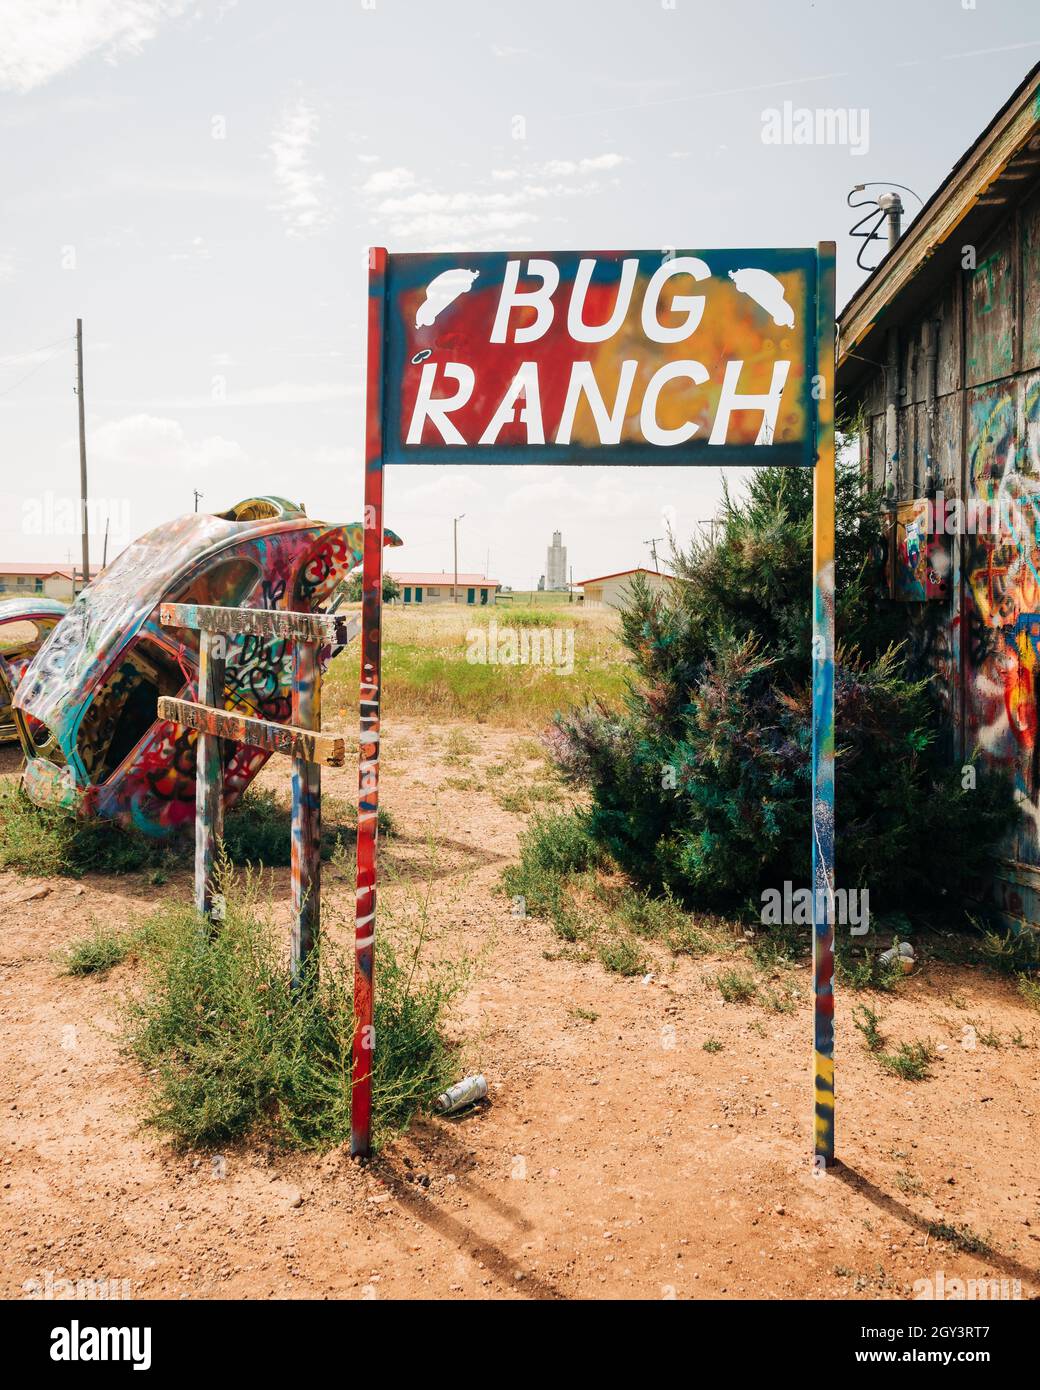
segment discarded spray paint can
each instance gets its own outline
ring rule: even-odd
[[[886,966],[898,964],[905,975],[911,972],[916,962],[912,943],[895,941],[891,947],[882,953],[879,958],[881,965]]]
[[[480,1073],[465,1078],[440,1095],[435,1102],[434,1109],[439,1114],[446,1115],[455,1113],[485,1098],[488,1093],[487,1079]]]

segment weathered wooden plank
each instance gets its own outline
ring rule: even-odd
[[[160,606],[161,625],[206,630],[230,636],[244,634],[275,638],[347,645],[360,632],[361,620],[358,614],[334,615],[267,609],[249,609],[208,605],[165,603]]]
[[[198,911],[212,920],[222,919],[222,900],[214,893],[213,874],[218,846],[223,834],[223,773],[221,741],[216,734],[201,732],[197,742],[195,843],[195,900]],[[225,659],[213,634],[204,630],[201,637],[198,691],[202,704],[222,706],[224,698]]]
[[[293,915],[291,947],[291,969],[294,986],[311,985],[316,981],[316,952],[320,931],[321,868],[321,766],[296,754],[292,764],[291,880]],[[316,732],[321,728],[321,672],[317,642],[299,642],[295,646],[292,700],[292,719],[295,727]]]
[[[344,737],[253,718],[190,701],[162,696],[158,702],[158,718],[240,743],[330,766],[342,766],[345,760],[345,742]]]

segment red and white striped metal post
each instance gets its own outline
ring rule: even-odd
[[[379,780],[383,521],[383,349],[387,256],[385,248],[372,248],[369,259],[367,385],[360,700],[359,787],[358,810],[353,1059],[351,1125],[351,1155],[366,1158],[371,1152],[374,981],[373,969],[376,917],[377,831]]]

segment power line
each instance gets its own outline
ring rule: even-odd
[[[29,379],[68,348],[68,341],[39,362],[28,372],[2,391],[0,391],[0,397],[6,396],[18,388],[21,384]]]
[[[56,340],[33,349],[3,357],[0,357],[0,365],[10,365],[20,363],[39,352],[45,351],[60,344],[71,343],[74,339],[67,335]]]

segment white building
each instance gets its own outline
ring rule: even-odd
[[[456,580],[454,572],[407,572],[391,571],[390,576],[398,583],[401,593],[400,602],[405,605],[451,603]],[[500,586],[499,582],[479,574],[459,572],[457,576],[457,604],[462,605],[484,606],[495,603]]]
[[[547,551],[547,563],[545,581],[545,589],[550,590],[563,590],[567,588],[567,550],[562,544],[561,532],[556,530],[553,534],[552,543]]]
[[[630,584],[633,577],[640,574],[653,591],[660,591],[677,582],[672,576],[638,567],[629,570],[586,580],[579,582],[584,594],[584,606],[589,607],[608,607],[617,609],[626,606],[630,597]]]
[[[28,597],[39,595],[71,602],[75,591],[75,570],[70,566],[56,566],[48,564],[10,563],[0,562],[0,597]]]

